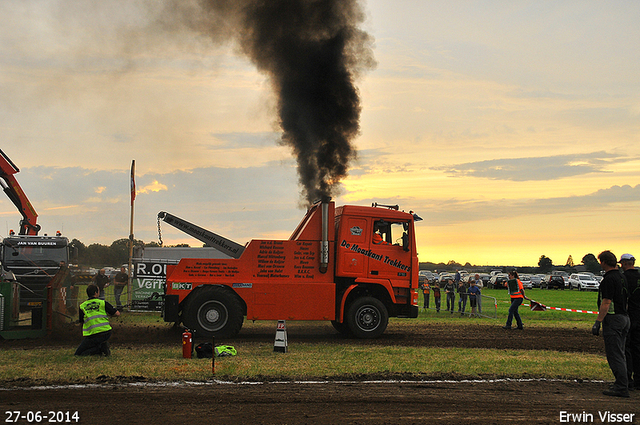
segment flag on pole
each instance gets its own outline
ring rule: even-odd
[[[136,195],[135,178],[135,160],[132,160],[131,171],[131,180],[130,184],[131,188],[131,206],[133,206]]]

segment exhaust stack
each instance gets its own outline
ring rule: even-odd
[[[328,231],[329,202],[330,198],[325,198],[321,200],[322,224],[322,228],[320,252],[320,264],[319,271],[322,273],[326,273],[328,269],[329,259],[329,250]]]

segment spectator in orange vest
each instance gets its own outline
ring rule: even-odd
[[[423,308],[425,309],[429,309],[430,286],[429,284],[426,280],[422,287],[423,293],[424,301]]]
[[[512,270],[508,275],[509,279],[507,282],[508,291],[511,298],[511,303],[506,324],[502,329],[513,329],[511,328],[513,318],[515,317],[518,330],[523,330],[523,323],[518,312],[518,308],[522,303],[524,299],[528,299],[525,295],[523,285],[519,278],[518,274],[516,270]]]

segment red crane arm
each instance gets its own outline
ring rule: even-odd
[[[0,184],[6,194],[16,207],[23,217],[20,223],[19,235],[37,235],[41,227],[37,223],[37,219],[38,215],[14,176],[19,170],[0,148]]]

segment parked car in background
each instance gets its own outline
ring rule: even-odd
[[[455,275],[448,273],[443,273],[439,275],[438,281],[441,287],[445,284],[447,279],[455,280],[454,279]]]
[[[570,285],[570,289],[579,289],[580,291],[591,290],[599,290],[599,282],[596,280],[594,275],[588,274],[577,273],[570,275],[569,281]]]
[[[419,272],[419,284],[421,285],[425,283],[433,284],[433,283],[438,281],[438,275],[430,271],[426,270],[422,270],[420,271]]]
[[[539,288],[542,281],[542,277],[539,275],[531,275],[530,280],[531,284],[533,288]]]
[[[507,285],[508,275],[506,274],[497,274],[493,276],[492,276],[489,282],[489,287],[495,289],[506,289]]]
[[[567,271],[557,270],[555,270],[551,272],[552,277],[553,276],[561,276],[563,279],[565,288],[569,288],[569,273],[565,272]]]
[[[541,284],[541,289],[560,289],[564,290],[565,288],[565,283],[563,277],[560,275],[549,275]]]

